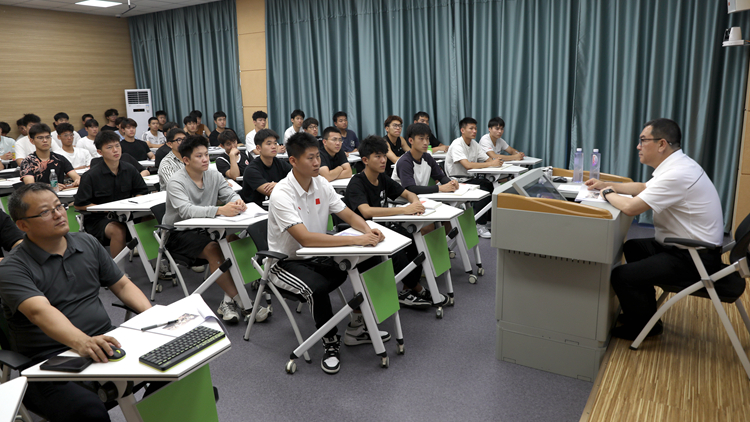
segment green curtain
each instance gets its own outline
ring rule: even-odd
[[[506,121],[505,139],[515,148],[545,159],[545,164],[570,168],[573,149],[582,147],[588,156],[593,148],[599,148],[603,155],[602,170],[646,182],[653,171],[638,162],[635,140],[644,122],[659,117],[675,118],[683,130],[683,149],[706,169],[721,195],[727,228],[731,223],[748,58],[746,47],[721,48],[723,31],[731,26],[741,26],[746,39],[750,32],[750,12],[728,15],[725,3],[715,0],[631,0],[619,1],[583,0],[303,0],[266,0],[269,110],[271,127],[280,132],[290,125],[289,113],[297,107],[321,121],[322,128],[329,125],[335,110],[348,112],[350,126],[361,138],[369,134],[384,134],[383,122],[390,113],[400,115],[409,125],[416,110],[428,111],[432,127],[439,139],[446,144],[459,135],[458,121],[466,115],[479,120],[479,135],[485,134],[487,120],[498,115]]]
[[[214,2],[128,18],[137,88],[142,89],[151,88],[154,110],[166,110],[170,121],[174,121],[182,125],[182,119],[195,109],[203,111],[203,123],[213,129],[213,112],[224,111],[227,115],[228,125],[241,135],[245,133],[239,77],[238,41],[235,4],[235,0],[223,0]]]

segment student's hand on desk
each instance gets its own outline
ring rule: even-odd
[[[445,184],[441,184],[439,187],[439,192],[453,192],[457,190],[459,186],[458,182],[454,180],[450,182]]]
[[[357,246],[376,246],[381,240],[382,232],[379,236],[374,230],[369,233],[364,234],[360,236],[357,236],[352,238]]]
[[[8,152],[0,157],[1,159],[6,160],[12,160],[13,156],[13,154],[12,152]]]
[[[590,179],[585,182],[585,184],[589,190],[601,190],[607,187],[611,187],[611,183],[604,182],[597,179]]]
[[[286,153],[286,149],[285,146],[281,145],[279,145],[277,149],[277,153]]]
[[[272,192],[277,183],[275,182],[270,182],[266,184],[265,185],[264,191],[266,195],[266,196],[270,196],[270,195]]]
[[[233,202],[229,203],[223,206],[218,209],[217,215],[221,215],[231,217],[235,216],[242,212],[247,208],[243,201],[242,204],[237,203],[242,201],[240,200]]]
[[[113,352],[111,346],[112,345],[118,348],[122,347],[120,344],[114,337],[103,335],[92,337],[85,336],[81,339],[77,341],[77,343],[73,348],[80,356],[92,358],[95,362],[108,362],[108,357],[112,356]]]
[[[503,162],[504,161],[500,158],[497,158],[486,161],[488,162],[490,167],[498,167],[502,166]]]
[[[416,215],[423,214],[425,211],[424,205],[420,202],[414,202],[412,203],[405,207],[404,206],[405,210],[404,214],[411,215]]]
[[[384,234],[378,229],[371,229],[371,233],[376,233],[374,234],[378,235],[378,243],[382,242],[385,238]]]

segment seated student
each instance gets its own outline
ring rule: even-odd
[[[504,161],[520,160],[524,158],[525,154],[509,146],[506,141],[502,139],[505,123],[503,119],[499,117],[490,118],[488,125],[489,133],[484,135],[480,140],[479,144],[490,158],[499,158]],[[503,155],[502,152],[506,152],[510,155]]]
[[[385,172],[388,148],[385,140],[376,136],[369,136],[361,141],[359,149],[362,160],[365,166],[363,171],[355,174],[347,187],[344,200],[347,206],[360,216],[367,220],[380,216],[409,215],[424,213],[425,209],[416,194],[405,189],[389,177]],[[432,299],[428,290],[420,285],[421,267],[417,267],[403,278],[403,289],[399,294],[399,301],[402,305],[412,307],[431,307]],[[394,271],[397,273],[409,264],[419,253],[414,242],[397,254],[392,255]],[[404,207],[388,207],[388,199],[394,200],[400,196],[411,203]],[[363,272],[380,263],[379,258],[360,263],[358,269]],[[407,237],[412,238],[405,228],[399,224],[390,225],[391,229]]]
[[[70,162],[74,169],[80,169],[87,168],[90,164],[92,157],[90,153],[86,149],[73,146],[75,129],[71,123],[61,123],[57,125],[58,136],[62,143],[62,150],[58,153],[65,157]]]
[[[130,163],[143,177],[150,176],[150,171],[140,164],[138,160],[137,160],[129,154],[123,152],[120,157],[120,161]],[[102,163],[103,163],[103,159],[101,156],[94,158],[91,161],[90,167],[92,168]]]
[[[256,147],[255,152],[258,157],[251,161],[243,173],[243,185],[240,195],[245,202],[253,202],[260,206],[266,198],[270,196],[278,182],[287,176],[291,170],[291,166],[287,161],[276,158],[278,146],[277,142],[279,135],[271,129],[264,129],[256,133],[254,141]]]
[[[117,339],[107,335],[114,327],[99,297],[100,288],[106,287],[126,305],[138,313],[151,307],[150,302],[138,287],[133,284],[95,239],[86,233],[69,232],[68,218],[65,208],[48,184],[34,183],[20,188],[11,195],[9,202],[10,215],[25,235],[24,240],[0,265],[3,276],[0,291],[3,312],[6,317],[14,350],[38,363],[62,351],[70,349],[97,362],[106,362],[113,353],[112,346],[122,347]],[[23,403],[29,410],[51,421],[110,421],[107,409],[96,393],[72,382],[29,382]]]
[[[246,168],[252,160],[245,152],[238,149],[238,138],[236,134],[233,130],[229,129],[221,133],[218,137],[220,146],[225,152],[216,159],[216,167],[220,174],[227,178],[235,180],[240,176],[244,174]]]
[[[344,152],[341,149],[341,135],[337,128],[332,126],[324,129],[322,140],[320,144],[320,175],[330,182],[334,180],[352,178],[352,173],[351,167]]]
[[[6,122],[0,122],[0,159],[5,160],[12,160],[16,141],[13,139],[7,136],[11,130],[10,125]],[[2,169],[2,163],[0,163],[0,169]]]
[[[189,115],[183,118],[183,122],[184,126],[183,129],[188,136],[194,136],[198,135],[197,130],[198,125],[198,121],[196,117],[192,115]]]
[[[159,129],[160,125],[157,117],[151,117],[148,121],[149,130],[145,131],[142,135],[142,141],[146,142],[147,146],[150,148],[159,148],[165,144],[166,140],[164,135]]]
[[[105,125],[100,128],[101,131],[118,131],[118,126],[116,123],[117,118],[119,117],[119,112],[115,109],[109,109],[104,112],[105,120]]]
[[[172,149],[166,142],[166,136],[172,128],[179,128],[179,124],[172,122],[168,122],[161,126],[165,129],[161,131],[165,137],[165,143],[158,148],[156,152],[154,152],[155,158],[155,167],[158,171],[158,169],[162,160]]]
[[[410,149],[408,144],[401,134],[403,126],[403,121],[399,116],[391,115],[385,120],[384,125],[386,132],[386,136],[383,137],[387,144],[389,150],[387,155],[386,172],[387,175],[391,176],[393,172],[393,167],[401,156]]]
[[[31,140],[29,136],[25,136],[16,140],[15,147],[16,163],[20,166],[23,160],[28,156],[35,151],[36,148],[33,141]],[[23,120],[27,135],[31,127],[41,123],[41,119],[37,116],[33,114],[25,114]],[[61,148],[53,141],[51,144],[51,150],[54,152],[59,152]]]
[[[302,128],[305,132],[310,134],[320,141],[322,139],[319,135],[319,123],[317,119],[311,117],[304,120],[302,124]]]
[[[82,115],[81,119],[82,123],[82,127],[77,133],[79,134],[80,138],[86,137],[87,133],[85,123],[89,120],[93,119],[93,115],[88,113],[83,115]]]
[[[62,143],[58,135],[59,131],[57,126],[63,123],[69,123],[69,116],[63,112],[59,112],[54,117],[54,121],[53,125],[55,129],[51,134],[51,135],[58,146],[62,148]],[[73,145],[76,146],[78,141],[80,138],[79,134],[73,130],[73,137],[74,135]]]
[[[205,124],[202,124],[202,112],[198,110],[194,110],[189,114],[194,117],[195,117],[196,121],[197,124],[196,129],[197,134],[202,135],[200,136],[208,137],[210,132],[209,131]]]
[[[461,136],[453,141],[450,146],[446,157],[445,168],[448,175],[455,178],[460,182],[479,185],[481,189],[489,192],[493,192],[493,183],[486,179],[469,177],[468,169],[475,169],[501,166],[503,161],[498,158],[491,158],[486,154],[475,140],[477,121],[470,117],[466,117],[459,122]],[[477,220],[477,231],[479,236],[485,238],[491,238],[491,231],[484,226],[489,220],[491,213],[488,211]],[[476,214],[490,202],[491,196],[473,203],[473,208]]]
[[[115,120],[115,124],[118,129],[115,132],[119,137],[121,141],[124,139],[123,132],[124,134],[124,129],[123,124],[128,118],[120,116]]]
[[[333,122],[335,127],[339,130],[342,137],[342,150],[348,155],[349,153],[358,151],[360,141],[354,131],[348,129],[348,118],[346,113],[342,111],[338,111],[333,116]]]
[[[21,118],[17,120],[16,124],[19,131],[19,136],[15,139],[18,140],[28,135],[28,132],[26,127],[24,123],[23,122],[23,118]]]
[[[267,121],[268,115],[261,110],[257,110],[259,111],[254,112],[252,116],[254,127],[254,129],[247,134],[245,140],[245,145],[254,145],[256,133],[266,128]]]
[[[30,154],[23,160],[20,166],[20,175],[24,184],[30,184],[36,182],[50,183],[50,176],[51,170],[55,170],[59,185],[62,189],[65,174],[73,180],[72,186],[78,186],[80,177],[75,171],[70,163],[66,158],[59,154],[51,151],[52,140],[50,128],[45,124],[35,124],[29,130],[29,135],[33,141],[36,150]]]
[[[234,132],[233,129],[227,127],[227,118],[226,114],[222,111],[217,111],[214,115],[215,130],[210,133],[209,137],[209,141],[211,146],[220,146],[219,137],[220,134],[227,130]]]
[[[290,137],[296,133],[302,132],[302,124],[305,118],[305,115],[303,111],[296,108],[291,114],[291,120],[292,124],[284,133],[284,145]]]
[[[85,211],[91,206],[147,194],[148,188],[144,180],[135,167],[128,163],[120,160],[122,154],[121,145],[116,135],[110,131],[106,131],[97,135],[96,144],[97,149],[103,160],[103,163],[93,167],[83,175],[74,202],[75,208],[80,211]],[[109,245],[111,257],[116,257],[124,248],[127,242],[128,232],[126,225],[115,218],[110,218],[108,212],[93,212],[84,217],[84,225],[85,231],[95,237],[105,246]]]
[[[427,151],[431,132],[430,127],[422,123],[414,123],[407,129],[407,137],[412,147],[410,151],[401,156],[396,165],[393,175],[393,180],[399,183],[406,189],[416,194],[424,194],[442,192],[455,192],[458,188],[458,182],[447,177],[435,160]],[[441,184],[429,186],[430,178]]]
[[[9,216],[0,208],[0,247],[6,251],[10,251],[21,243],[24,237],[24,233],[20,231],[16,225]],[[0,250],[0,262],[3,258],[3,252]]]
[[[86,130],[86,135],[80,139],[78,143],[78,147],[87,150],[92,157],[95,158],[99,156],[96,150],[94,142],[96,137],[99,132],[99,125],[98,121],[92,118],[93,119],[88,119],[84,125],[84,129]]]
[[[160,131],[164,133],[168,132],[168,130],[164,129],[164,125],[168,122],[168,119],[165,111],[161,110],[160,110],[155,113],[155,116],[158,118],[159,130]]]
[[[128,118],[123,121],[121,125],[123,138],[121,142],[122,146],[122,152],[129,154],[139,161],[146,160],[154,160],[155,156],[147,144],[143,141],[135,139],[135,134],[137,126],[137,121]]]
[[[448,145],[443,144],[436,138],[432,132],[430,131],[429,144],[432,148],[433,152],[444,152],[448,150]],[[429,114],[423,111],[418,111],[414,116],[413,123],[421,123],[429,126]]]
[[[178,147],[185,168],[173,174],[167,185],[166,212],[163,219],[164,225],[173,225],[177,222],[192,218],[210,218],[221,215],[233,217],[247,209],[246,205],[218,172],[208,171],[209,167],[208,140],[202,136],[188,136]],[[215,272],[225,259],[218,243],[212,240],[206,230],[176,230],[170,234],[166,246],[169,251],[193,259],[201,258],[208,261],[211,272]],[[229,272],[225,272],[216,282],[226,294],[217,311],[224,321],[238,322],[239,316],[236,309],[245,309],[236,287]],[[268,318],[268,309],[262,306],[256,315],[256,321],[260,322]],[[216,206],[217,202],[226,204],[220,207]]]
[[[181,129],[177,128],[172,128],[167,134],[167,140],[166,145],[170,148],[170,152],[162,159],[158,167],[158,171],[160,191],[166,191],[168,182],[176,172],[183,169],[185,165],[179,152],[179,146],[187,137],[186,133]]]
[[[286,254],[288,258],[272,267],[270,271],[270,281],[280,288],[304,296],[310,305],[316,328],[320,327],[334,316],[329,294],[340,286],[347,278],[347,273],[341,270],[336,262],[330,257],[309,258],[297,256],[296,251],[302,247],[329,247],[354,245],[375,246],[385,238],[379,230],[372,230],[361,217],[345,206],[330,184],[319,175],[320,154],[317,139],[306,133],[292,135],[287,144],[290,163],[293,169],[286,178],[282,179],[274,189],[274,193],[270,198],[268,220],[268,240],[269,250]],[[340,370],[339,352],[341,339],[337,334],[337,327],[333,327],[323,338],[325,353],[320,366],[326,373],[335,374]],[[371,343],[370,335],[365,328],[361,314],[353,315],[345,335],[345,343],[351,345]],[[333,213],[363,234],[359,236],[331,236],[326,234],[328,218]],[[386,332],[379,332],[383,341],[389,340],[391,335]]]

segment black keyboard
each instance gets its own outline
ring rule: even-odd
[[[168,369],[225,337],[224,332],[203,326],[198,326],[192,330],[149,352],[139,357],[140,362],[160,370],[164,371]]]

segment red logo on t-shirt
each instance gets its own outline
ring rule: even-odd
[[[320,205],[320,199],[318,198],[316,198],[316,205]]]

